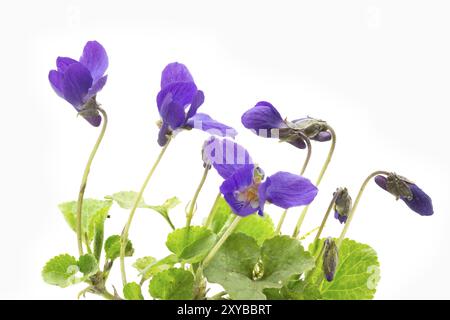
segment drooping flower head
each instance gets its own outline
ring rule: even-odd
[[[335,217],[341,224],[346,222],[349,214],[352,207],[352,199],[349,194],[347,188],[338,188],[335,193],[334,195],[335,199],[334,204],[334,215]]]
[[[331,282],[334,278],[339,259],[338,250],[337,246],[335,242],[332,238],[327,238],[324,243],[323,256],[323,268],[325,277],[328,282]]]
[[[395,196],[397,200],[400,199],[404,201],[409,208],[420,215],[425,216],[431,216],[434,212],[431,198],[422,190],[414,183],[405,178],[398,175],[394,173],[390,173],[387,177],[380,175],[376,176],[374,179],[378,186]]]
[[[102,120],[100,115],[97,110],[96,96],[106,83],[108,75],[104,75],[108,66],[108,57],[105,50],[101,44],[96,41],[88,41],[85,46],[82,55],[78,61],[67,57],[58,57],[56,61],[57,70],[51,70],[48,76],[51,86],[57,94],[68,102],[93,126],[99,126]]]
[[[192,76],[186,66],[180,63],[176,62],[168,65],[163,69],[161,80],[161,89],[157,96],[157,105],[162,121],[161,127],[158,137],[158,142],[160,146],[164,146],[167,142],[168,136],[178,129],[189,129],[196,128],[210,133],[211,134],[222,136],[229,136],[234,137],[237,133],[234,129],[216,121],[206,114],[201,113],[197,113],[198,109],[204,102],[204,93],[197,88]]]
[[[318,190],[309,180],[301,176],[285,172],[278,172],[266,178],[263,170],[253,162],[246,149],[235,142],[225,139],[212,138],[208,140],[206,151],[210,162],[220,175],[225,179],[220,188],[221,192],[235,214],[242,216],[246,216],[256,212],[261,215],[263,215],[264,206],[266,202],[272,203],[282,208],[286,209],[297,206],[306,205],[312,202],[317,194]]]
[[[246,128],[250,129],[256,134],[262,137],[273,138],[278,138],[282,141],[286,141],[300,149],[306,148],[305,137],[309,139],[321,142],[330,140],[332,136],[328,129],[326,122],[308,117],[291,121],[282,118],[279,112],[271,103],[264,101],[260,101],[252,108],[246,111],[242,116],[241,121]]]

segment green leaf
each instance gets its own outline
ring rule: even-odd
[[[275,233],[274,225],[272,220],[268,214],[266,214],[262,217],[256,214],[251,215],[246,217],[240,220],[236,229],[234,233],[240,232],[245,234],[253,238],[257,241],[258,245],[262,245],[263,242],[268,239],[274,237]]]
[[[79,268],[80,272],[81,272],[86,276],[90,276],[96,273],[99,269],[98,265],[97,260],[92,254],[85,254],[80,257],[78,262],[77,264]]]
[[[223,197],[219,197],[212,210],[211,214],[213,215],[213,220],[212,218],[210,229],[216,234],[220,232],[232,214],[232,210]]]
[[[103,226],[104,222],[108,215],[108,213],[112,204],[111,200],[84,199],[82,207],[82,226],[83,234],[87,233],[87,238],[90,244],[94,237],[95,231]],[[76,218],[77,202],[75,201],[60,204],[59,208],[72,230],[76,232]]]
[[[120,256],[121,240],[121,236],[117,235],[111,235],[105,242],[105,248],[106,258],[112,260],[116,259]],[[125,249],[125,256],[128,257],[133,255],[134,254],[134,250],[132,244],[130,240],[128,240]]]
[[[210,230],[205,227],[197,226],[190,226],[192,227],[177,229],[169,234],[166,243],[166,245],[170,251],[177,255],[179,259],[187,262],[194,263],[201,261],[214,245],[218,237]]]
[[[105,199],[107,199],[115,201],[121,208],[126,209],[131,209],[134,205],[138,195],[138,193],[133,191],[122,191],[120,192],[114,193],[114,194],[110,196],[106,196]],[[143,198],[141,198],[138,205],[138,208],[142,208],[147,207]]]
[[[42,271],[42,276],[45,282],[52,285],[56,285],[64,288],[68,286],[76,283],[81,281],[76,276],[79,270],[76,258],[67,254],[63,254],[53,258],[47,262]]]
[[[179,260],[177,256],[172,254],[158,261],[154,258],[149,256],[137,259],[133,265],[139,272],[142,276],[144,281],[148,279],[157,273],[170,268],[174,266]]]
[[[146,205],[146,209],[147,208],[151,209],[161,214],[162,216],[167,217],[170,210],[174,208],[182,202],[176,197],[171,197],[173,198],[168,199],[161,205]]]
[[[194,278],[192,273],[183,269],[172,268],[167,270],[160,272],[155,275],[150,282],[149,289],[150,294],[155,298],[165,300],[193,300],[194,282]]]
[[[124,286],[123,291],[124,297],[128,300],[144,300],[144,298],[141,291],[141,287],[136,283],[135,282],[132,282],[128,283]]]
[[[278,288],[294,274],[300,274],[314,267],[314,259],[306,252],[298,241],[287,236],[277,236],[270,239],[266,240],[261,248],[257,244],[256,240],[242,233],[236,233],[231,235],[216,254],[208,266],[205,268],[204,273],[209,282],[221,284],[232,299],[254,300],[267,299],[263,289],[270,288]]]
[[[308,283],[317,287],[320,294],[323,299],[336,300],[341,300],[372,299],[376,291],[376,287],[380,277],[380,267],[376,252],[369,245],[361,243],[348,239],[344,239],[339,250],[339,261],[336,270],[334,280],[330,282],[326,281],[323,274],[322,263],[322,257],[318,258],[317,266],[314,270],[307,278]],[[321,239],[320,245],[322,246],[324,239]]]
[[[262,217],[256,214],[252,214],[240,220],[237,227],[234,232],[241,232],[255,239],[260,246],[265,240],[275,236],[275,231],[273,221],[267,213]],[[218,234],[234,214],[228,204],[223,197],[220,197],[212,210],[213,210],[213,217],[210,228],[214,233]]]

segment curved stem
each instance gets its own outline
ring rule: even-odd
[[[203,173],[201,180],[199,184],[191,201],[189,210],[186,217],[186,227],[188,228],[190,227],[192,218],[193,218],[195,206],[199,195],[202,188],[205,182],[210,168],[206,166]]]
[[[319,239],[325,225],[331,211],[336,200],[338,194],[339,193],[335,192],[324,216],[321,224],[315,238],[313,242],[315,242]]]
[[[317,188],[319,186],[328,167],[334,153],[335,148],[336,144],[336,134],[334,130],[331,126],[327,125],[327,128],[330,132],[332,136],[332,139],[329,151],[326,159],[323,165],[315,184]],[[298,220],[292,236],[295,238],[298,237],[300,230],[302,224],[308,211],[309,207],[309,205],[305,207],[304,208]]]
[[[124,286],[127,284],[125,266],[124,261],[126,244],[128,240],[128,236],[130,227],[136,210],[141,200],[143,194],[154,172],[161,160],[171,141],[170,137],[165,146],[161,149],[160,153],[145,179],[143,184],[136,198],[132,208],[129,215],[127,222],[124,227],[121,237],[120,258],[120,265],[122,280]]]
[[[83,175],[79,191],[77,203],[76,220],[76,227],[77,239],[79,255],[83,255],[83,247],[82,224],[82,207],[83,203],[84,195],[91,166],[98,149],[103,138],[107,127],[108,119],[106,112],[101,108],[97,106],[97,110],[102,114],[102,120],[103,124],[100,133],[87,161]]]
[[[309,138],[304,135],[301,132],[301,135],[303,135],[303,138],[306,143],[307,147],[307,155],[304,161],[302,168],[299,175],[303,175],[309,163],[311,156],[312,152],[312,148],[311,143]],[[281,228],[287,215],[288,209],[285,209],[281,216],[279,221],[275,232],[278,234],[281,232]]]
[[[365,179],[360,188],[357,196],[351,211],[344,226],[340,236],[337,242],[337,247],[339,248],[344,238],[352,220],[359,203],[362,195],[367,185],[370,181],[373,178],[378,175],[388,175],[389,173],[385,171],[376,171],[372,173]]]
[[[208,216],[206,220],[205,225],[206,228],[210,228],[216,212],[216,210],[215,210],[220,198],[221,198],[221,193],[219,190],[219,193],[217,195],[213,205]]]
[[[228,228],[208,254],[203,261],[200,267],[199,266],[199,270],[203,270],[211,261],[215,254],[216,254],[223,244],[233,232],[236,228],[241,218],[240,216],[236,216]]]

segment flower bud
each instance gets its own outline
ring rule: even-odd
[[[398,175],[394,173],[392,173],[387,176],[387,181],[386,185],[387,191],[395,196],[397,200],[401,198],[404,198],[412,201],[413,195],[409,185],[414,183],[409,181],[405,178]]]
[[[295,120],[292,122],[294,130],[299,130],[303,132],[307,137],[313,140],[322,141],[327,141],[331,139],[331,135],[328,131],[328,124],[324,121],[308,117],[303,119]]]
[[[348,192],[347,188],[338,188],[334,194],[335,198],[334,208],[335,210],[335,218],[339,220],[341,224],[342,223],[345,223],[350,212],[352,208],[352,199]]]
[[[338,249],[335,242],[332,238],[331,239],[330,237],[325,240],[324,244],[323,259],[323,268],[325,277],[329,283],[330,282],[334,279],[334,278],[336,270],[338,263],[339,256],[338,255]]]

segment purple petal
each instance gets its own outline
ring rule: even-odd
[[[87,94],[89,89],[92,85],[93,80],[90,73],[88,69],[80,63],[72,63],[67,69],[64,75],[64,80],[62,88],[63,93],[66,100],[74,106],[77,110],[86,102],[85,98]]]
[[[212,135],[227,137],[231,137],[233,138],[237,135],[237,131],[234,129],[211,118],[208,114],[199,113],[194,115],[194,116],[187,120],[186,124],[188,127],[198,129],[206,132]]]
[[[104,48],[101,44],[96,41],[89,41],[85,45],[82,56],[80,57],[80,61],[90,72],[94,82],[97,82],[104,74],[108,67],[108,63],[109,63],[107,54]]]
[[[217,171],[224,179],[228,179],[236,172],[242,168],[253,164],[252,160],[247,150],[238,144],[228,139],[219,139],[213,137],[204,145],[204,156],[207,157]]]
[[[177,62],[175,62],[167,65],[164,69],[162,73],[161,80],[161,89],[162,89],[171,84],[179,82],[188,82],[195,83],[189,71],[185,65]]]
[[[163,121],[163,123],[167,123],[173,130],[177,129],[185,123],[185,111],[183,106],[177,103],[171,99],[170,94],[168,94],[161,107],[160,112],[161,117]]]
[[[409,200],[403,197],[400,198],[406,203],[409,208],[420,215],[425,216],[431,216],[434,212],[431,198],[422,190],[418,186],[414,184],[408,184],[413,195],[413,199]],[[383,176],[379,175],[374,178],[376,184],[386,191],[387,191],[387,178]]]
[[[267,178],[265,182],[262,183],[260,187],[264,194],[260,194],[260,198],[264,199],[282,208],[287,209],[292,207],[310,204],[314,199],[318,193],[318,189],[307,179],[301,176],[285,172],[277,172],[277,173]]]
[[[107,75],[102,77],[94,83],[90,89],[89,88],[87,99],[88,99],[94,96],[100,91],[101,91],[105,84],[106,84],[108,76]]]
[[[409,200],[405,198],[401,199],[406,203],[409,208],[420,215],[424,216],[428,216],[433,215],[434,212],[431,198],[422,190],[415,184],[411,184],[410,187],[413,195],[413,199]]]
[[[59,96],[62,98],[64,98],[63,89],[64,77],[63,73],[59,72],[55,70],[51,70],[49,73],[48,77],[51,85],[53,89],[57,94]]]
[[[172,94],[172,100],[181,106],[185,107],[191,104],[197,92],[197,86],[192,82],[180,82],[176,83],[172,83],[165,87],[158,93],[157,98],[157,103],[158,109],[160,109],[163,101],[168,94]]]
[[[71,64],[79,62],[69,57],[58,57],[56,61],[57,69],[60,72],[64,73]]]
[[[89,122],[92,126],[97,127],[101,124],[102,118],[98,113],[97,115],[95,115],[83,116],[83,118]]]
[[[320,142],[325,142],[331,140],[332,136],[330,132],[326,131],[323,131],[319,133],[314,137],[311,139]]]
[[[336,211],[334,212],[334,216],[342,225],[342,223],[346,223],[347,219],[347,216],[343,216],[339,215],[340,214]]]
[[[225,199],[232,209],[235,214],[242,216],[246,216],[256,212],[259,208],[252,207],[250,202],[246,201],[239,200],[236,196],[239,192],[243,191],[247,188],[252,185],[253,181],[253,175],[254,165],[248,165],[243,167],[238,170],[230,177],[223,182],[220,188],[221,193],[223,194]]]
[[[198,109],[204,102],[204,95],[203,91],[199,90],[198,90],[193,99],[191,103],[191,105],[186,116],[186,119],[188,119],[192,117],[196,114]]]
[[[377,175],[374,179],[377,185],[386,191],[387,191],[387,179],[386,177],[381,175]]]
[[[279,113],[271,103],[263,101],[259,101],[255,106],[244,113],[241,118],[242,123],[246,128],[255,130],[258,135],[266,137],[272,137],[270,130],[273,129],[277,129],[285,126],[284,122]]]

